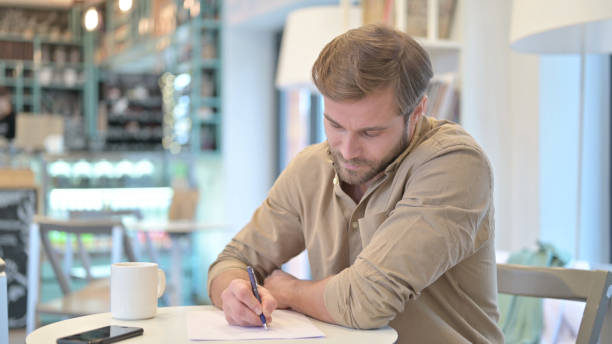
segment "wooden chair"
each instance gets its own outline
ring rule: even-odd
[[[136,261],[126,236],[125,231],[120,219],[58,220],[40,216],[35,216],[30,230],[29,245],[28,278],[28,294],[26,328],[26,332],[30,333],[35,328],[37,320],[37,314],[41,313],[62,315],[68,317],[72,317],[104,312],[108,312],[110,308],[110,284],[108,279],[95,280],[90,272],[86,273],[88,284],[79,290],[72,290],[71,285],[71,262],[62,266],[58,256],[57,249],[52,246],[49,236],[51,231],[63,232],[69,235],[75,235],[92,234],[98,238],[102,236],[112,237],[111,258],[111,263],[120,262],[122,249],[128,261]],[[63,296],[45,303],[39,303],[40,283],[40,244],[52,267],[55,276],[61,289]],[[82,241],[78,239],[79,256],[86,271],[90,269],[89,255],[85,254],[86,248]],[[72,257],[72,250],[68,250],[63,254]]]
[[[73,220],[122,220],[126,217],[132,217],[138,220],[142,220],[142,214],[140,210],[136,209],[128,209],[124,210],[104,210],[100,211],[92,210],[77,210],[69,211],[69,218]],[[86,250],[84,250],[81,236],[77,234],[76,237],[79,250],[79,256],[83,265],[88,281],[93,279],[89,255]],[[124,230],[122,234],[126,255],[130,261],[137,261],[136,256],[128,233]],[[66,255],[66,260],[65,265],[70,266],[72,262],[66,261],[72,258],[72,255]],[[72,245],[67,245],[67,251],[71,246]],[[68,240],[66,244],[71,244]]]
[[[5,264],[4,260],[0,257],[0,343],[8,343],[8,309],[7,286],[7,279],[5,271]]]
[[[499,293],[524,296],[573,300],[586,302],[585,308],[579,330],[576,343],[581,344],[594,344],[598,342],[606,314],[610,307],[610,301],[612,294],[612,272],[600,270],[583,270],[547,267],[539,267],[505,264],[497,264],[497,273],[498,289]]]
[[[114,210],[94,211],[82,210],[69,212],[69,217],[72,219],[122,219],[131,218],[139,222],[143,220],[143,215],[141,211],[135,208],[135,209]],[[145,250],[149,260],[159,264],[159,254],[157,250],[154,246],[151,237],[151,233],[146,231],[141,233],[143,234],[145,239],[144,243],[145,245]],[[141,260],[143,256],[141,247],[137,239],[131,241],[130,237],[125,230],[124,235],[124,241],[132,243],[125,248],[132,250],[131,255]],[[164,294],[164,298],[167,298],[166,294]]]

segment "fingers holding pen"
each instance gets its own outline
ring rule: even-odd
[[[222,295],[223,303],[223,309],[227,320],[231,325],[250,326],[261,326],[261,321],[258,314],[261,314],[261,307],[259,303],[252,293],[248,282],[240,279],[234,279],[228,286]]]
[[[272,323],[272,319],[271,315],[274,310],[277,309],[277,301],[273,295],[264,287],[258,285],[258,290],[262,300],[261,305],[262,303],[262,310],[268,324]]]
[[[263,307],[255,297],[251,289],[249,281],[238,279],[233,279],[226,289],[222,292],[221,297],[223,301],[223,308],[226,319],[230,325],[249,326],[261,326],[261,321],[259,314],[263,313],[268,323],[272,322],[271,313],[276,307],[276,301],[266,289],[260,286],[258,290],[261,294]]]

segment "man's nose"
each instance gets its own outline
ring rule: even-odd
[[[359,157],[361,148],[357,138],[353,135],[349,134],[345,138],[342,143],[341,147],[340,152],[345,160],[351,160],[355,158]]]

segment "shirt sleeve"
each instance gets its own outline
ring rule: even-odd
[[[249,223],[237,234],[218,256],[209,269],[208,276],[207,289],[210,294],[210,284],[213,279],[224,271],[237,268],[246,269],[246,265],[251,265],[261,280],[284,263],[304,250],[305,246],[299,213],[300,202],[295,191],[296,178],[299,178],[297,168],[292,162],[275,182],[265,200],[255,212]]]
[[[493,227],[492,217],[487,216],[492,210],[492,178],[489,164],[481,151],[473,147],[461,145],[441,152],[414,170],[406,182],[402,198],[390,212],[352,265],[330,279],[324,293],[324,300],[327,310],[337,323],[349,327],[367,329],[385,326],[399,313],[403,311],[406,302],[419,296],[422,290],[434,282],[443,274],[455,265],[472,254],[490,238]]]

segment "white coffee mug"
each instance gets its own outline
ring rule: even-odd
[[[166,280],[164,272],[155,263],[141,262],[125,262],[112,264],[111,269],[111,311],[113,318],[125,320],[147,319],[155,316],[157,309],[157,303],[158,299],[163,293],[165,289]]]

